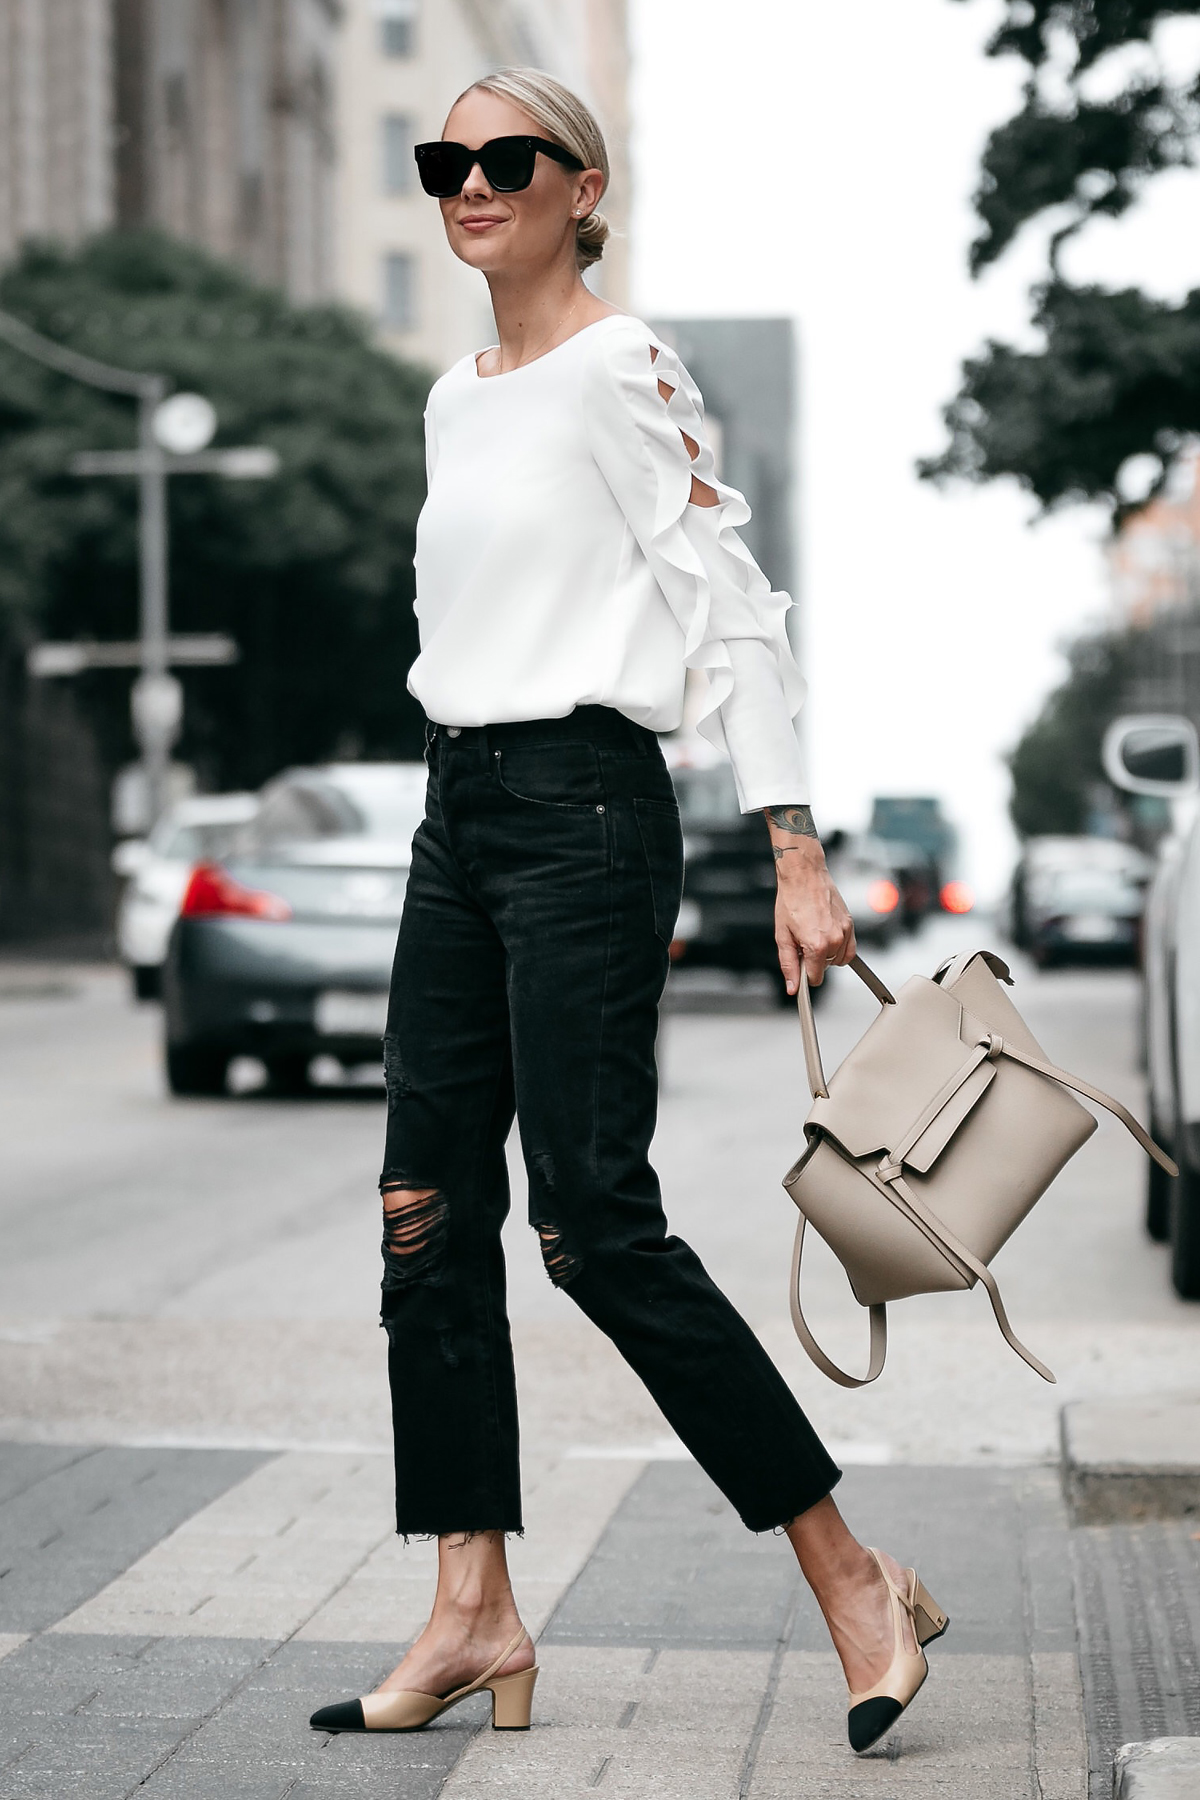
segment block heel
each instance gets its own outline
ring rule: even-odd
[[[939,1638],[945,1633],[949,1624],[949,1617],[937,1604],[919,1579],[915,1578],[912,1598],[914,1627],[918,1644],[922,1646]]]
[[[530,1728],[533,1692],[539,1671],[536,1665],[530,1669],[494,1679],[489,1685],[492,1697],[492,1727],[498,1730],[526,1730]]]

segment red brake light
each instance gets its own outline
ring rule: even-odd
[[[969,886],[963,881],[953,880],[943,886],[940,893],[940,903],[943,909],[952,914],[965,914],[971,911],[974,905],[974,895]]]
[[[286,920],[292,916],[292,908],[286,900],[268,892],[244,886],[219,865],[212,863],[200,863],[193,869],[180,908],[181,916],[190,917],[225,915],[251,916],[275,920]]]
[[[899,901],[899,893],[897,887],[891,880],[880,878],[870,882],[867,891],[867,900],[871,910],[877,914],[888,914],[895,909]]]

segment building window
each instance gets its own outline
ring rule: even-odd
[[[395,331],[410,331],[416,327],[416,259],[410,252],[394,252],[385,255],[383,267],[383,323],[389,329]]]
[[[382,171],[383,189],[386,195],[401,195],[409,193],[413,188],[416,171],[413,153],[415,135],[413,121],[408,115],[390,114],[382,119]]]
[[[417,0],[377,0],[381,51],[386,56],[398,58],[410,58],[416,53]]]

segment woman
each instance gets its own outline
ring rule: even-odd
[[[427,413],[429,492],[417,534],[419,653],[409,684],[428,714],[429,809],[417,835],[396,955],[385,1049],[389,1112],[382,1190],[385,1222],[383,1299],[395,1426],[398,1531],[438,1536],[440,1573],[430,1623],[375,1694],[318,1710],[318,1729],[415,1729],[470,1692],[490,1689],[496,1726],[527,1727],[536,1666],[509,1584],[504,1533],[521,1529],[517,1410],[499,1233],[509,1205],[504,1146],[516,1110],[545,1267],[641,1376],[671,1425],[752,1530],[784,1530],[823,1610],[851,1692],[850,1743],[863,1750],[892,1724],[926,1676],[921,1643],[946,1623],[909,1569],[855,1541],[829,1495],[840,1474],[756,1338],[665,1221],[648,1153],[656,1112],[655,1034],[683,874],[678,811],[655,733],[680,726],[686,667],[708,675],[707,735],[729,750],[743,810],[763,810],[777,863],[776,941],[788,991],[854,955],[854,927],[829,876],[807,804],[792,718],[804,693],[783,629],[788,597],[774,593],[733,530],[749,516],[742,498],[717,480],[696,389],[678,360],[645,326],[593,296],[580,276],[601,255],[608,228],[597,208],[609,175],[602,135],[583,103],[547,75],[526,69],[484,78],[454,104],[441,141],[416,147],[423,187],[439,199],[451,250],[488,279],[500,343],[457,364],[433,388]]]

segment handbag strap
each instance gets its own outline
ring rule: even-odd
[[[870,1332],[869,1367],[864,1377],[856,1377],[844,1371],[830,1359],[817,1342],[804,1317],[800,1295],[801,1267],[806,1220],[802,1211],[798,1218],[793,1254],[789,1296],[792,1322],[797,1336],[812,1362],[829,1378],[841,1386],[852,1389],[863,1387],[876,1379],[884,1367],[887,1348],[887,1325],[886,1306],[880,1303],[869,1307]]]
[[[1172,1177],[1179,1175],[1178,1167],[1171,1157],[1158,1146],[1127,1108],[1116,1099],[1081,1079],[1044,1060],[1017,1049],[1006,1040],[1000,1040],[1000,1053],[1042,1075],[1070,1088],[1110,1112],[1121,1121],[1142,1148]]]
[[[828,1089],[824,1075],[807,973],[804,963],[801,958],[797,1002],[808,1084],[812,1097],[828,1098]],[[895,997],[881,980],[857,954],[848,965],[882,1005],[895,1003]]]

